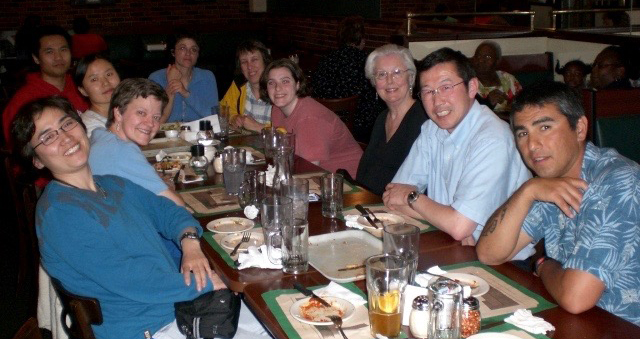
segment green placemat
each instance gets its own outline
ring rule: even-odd
[[[493,332],[497,332],[501,333],[509,331],[519,331],[524,332],[529,336],[538,339],[550,339],[550,338],[542,334],[535,334],[531,333],[519,328],[516,326],[508,323],[504,323],[504,324],[493,327],[480,331],[480,333]]]
[[[442,267],[446,271],[466,267],[478,267],[485,270],[522,293],[538,302],[538,306],[528,309],[533,313],[535,313],[549,309],[557,306],[557,305],[548,301],[541,296],[520,285],[516,282],[486,265],[485,265],[478,261],[460,263]],[[502,321],[511,314],[506,314],[482,319],[482,325],[486,325]]]
[[[233,268],[237,268],[235,262],[230,256],[228,252],[219,244],[217,242],[214,238],[215,233],[211,232],[203,232],[202,236],[208,243],[221,257],[229,266]],[[260,224],[256,224],[253,229],[261,228]]]
[[[420,233],[425,233],[437,230],[438,229],[425,220],[409,217],[427,227],[423,227],[425,228],[419,226],[421,229]],[[371,204],[363,205],[364,207],[373,209],[383,207],[381,208],[385,208],[383,203],[379,203],[377,204]],[[355,209],[355,207],[346,207],[342,210],[345,211],[351,211]],[[344,216],[340,218],[344,221]],[[374,213],[376,213],[375,210]]]

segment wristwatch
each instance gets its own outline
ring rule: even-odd
[[[185,238],[198,240],[199,238],[198,234],[195,232],[187,232],[183,233],[180,239],[180,244]]]
[[[413,207],[413,203],[417,201],[420,195],[417,191],[414,190],[408,194],[407,199],[408,204],[412,209]]]

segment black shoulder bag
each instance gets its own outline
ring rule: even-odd
[[[181,332],[189,339],[204,338],[204,339],[223,338],[233,338],[237,330],[241,304],[241,298],[228,289],[219,290],[208,292],[191,301],[179,302],[175,303],[175,312],[177,324]]]

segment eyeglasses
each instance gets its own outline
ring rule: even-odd
[[[434,90],[425,89],[421,89],[420,94],[421,98],[425,98],[429,96],[435,96],[435,94],[439,94],[442,96],[447,96],[451,94],[455,86],[456,86],[465,82],[463,81],[460,82],[452,85],[443,85],[439,87]]]
[[[58,129],[50,131],[46,133],[39,138],[40,142],[34,148],[34,149],[41,145],[49,145],[56,141],[59,136],[59,131],[62,130],[68,132],[74,129],[79,124],[76,120],[72,118],[67,118],[69,119],[63,121],[61,126]]]
[[[395,70],[389,72],[387,71],[377,71],[374,75],[375,79],[379,81],[385,80],[389,75],[390,75],[393,80],[395,80],[399,78],[402,74],[410,70],[408,69],[403,70],[399,69],[395,69]]]

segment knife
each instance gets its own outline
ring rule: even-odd
[[[368,213],[362,205],[358,204],[354,206],[361,214],[374,228],[379,229],[379,227],[370,217]]]
[[[317,299],[323,306],[327,307],[331,307],[331,305],[323,299],[318,296],[312,291],[308,289],[299,283],[297,282],[295,283],[294,284],[294,288],[302,293],[306,296]]]

